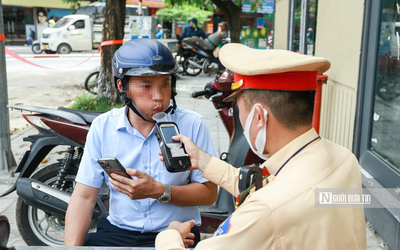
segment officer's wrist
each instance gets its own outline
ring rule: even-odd
[[[204,172],[208,164],[212,157],[212,156],[206,153],[202,152],[200,152],[199,159],[198,168],[203,172]]]

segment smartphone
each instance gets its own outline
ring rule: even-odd
[[[111,177],[111,173],[119,174],[119,175],[132,179],[132,178],[133,177],[126,173],[126,170],[118,160],[119,159],[113,158],[102,158],[98,159],[98,161],[99,164],[110,177]]]
[[[190,159],[185,150],[182,142],[173,140],[172,137],[179,134],[179,130],[177,124],[173,122],[157,122],[155,130],[155,134],[160,146],[161,150],[163,154],[164,162],[166,169],[170,172],[179,172],[186,171],[191,166]]]

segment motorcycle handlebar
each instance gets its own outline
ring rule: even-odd
[[[192,97],[195,98],[199,97],[200,96],[209,95],[209,90],[204,90],[202,91],[196,91],[192,93]]]

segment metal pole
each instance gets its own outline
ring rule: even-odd
[[[139,0],[138,9],[138,16],[142,16],[142,0]]]
[[[11,149],[10,135],[9,114],[7,107],[8,101],[7,78],[6,73],[5,48],[5,41],[3,19],[3,15],[2,0],[0,0],[0,170],[6,170],[8,171],[15,161]]]
[[[294,0],[290,0],[289,11],[289,23],[288,36],[288,40],[287,47],[289,51],[292,51],[293,47],[293,43],[294,25],[294,16],[295,2]]]
[[[300,43],[299,47],[300,53],[305,54],[307,53],[307,46],[306,35],[308,23],[308,9],[309,3],[308,5],[309,0],[302,0],[301,7],[301,13],[300,32]]]

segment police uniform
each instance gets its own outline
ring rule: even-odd
[[[195,249],[341,249],[366,249],[366,233],[363,207],[336,208],[338,207],[321,208],[315,207],[315,190],[319,188],[362,188],[361,175],[357,159],[348,149],[327,140],[320,138],[314,129],[310,129],[287,144],[265,161],[261,167],[266,167],[270,173],[269,182],[262,188],[250,194],[234,213],[219,227],[212,238],[201,241]],[[316,74],[326,71],[331,64],[323,58],[305,56],[287,51],[271,50],[262,51],[251,49],[239,44],[228,44],[221,49],[221,62],[235,73],[235,82],[232,86],[237,90],[234,94],[247,88],[293,90],[294,91],[315,89]],[[238,196],[238,180],[239,170],[214,157],[209,162],[202,176],[222,187],[234,195]],[[159,234],[156,241],[156,249],[184,249],[181,237],[178,231],[170,229]]]

